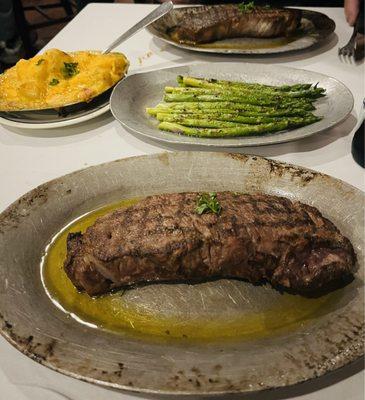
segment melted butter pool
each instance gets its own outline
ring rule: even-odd
[[[310,299],[295,295],[281,294],[269,286],[256,286],[236,280],[222,280],[193,285],[183,284],[154,284],[117,292],[94,298],[77,291],[63,270],[63,263],[66,257],[66,239],[69,232],[85,231],[99,217],[117,208],[130,206],[138,200],[128,200],[97,209],[75,220],[55,236],[47,248],[42,263],[42,279],[48,294],[54,303],[76,320],[94,327],[128,335],[158,338],[170,338],[197,341],[209,341],[258,338],[281,333],[296,329],[325,313],[329,306],[338,300],[340,295],[339,290],[316,299]]]
[[[194,47],[200,48],[217,49],[222,49],[231,50],[229,49],[238,50],[250,50],[271,49],[278,48],[284,46],[297,40],[301,36],[297,36],[276,38],[272,39],[254,39],[244,38],[223,40],[210,43],[194,45]]]

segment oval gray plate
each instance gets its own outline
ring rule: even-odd
[[[188,145],[199,145],[211,147],[237,147],[266,145],[291,141],[306,137],[325,130],[334,126],[346,118],[350,113],[353,107],[353,97],[349,89],[336,79],[314,72],[281,66],[244,63],[201,63],[199,64],[168,68],[139,74],[130,75],[119,83],[113,91],[111,98],[111,110],[114,116],[127,130],[157,141]],[[311,125],[292,130],[263,135],[231,138],[205,138],[191,137],[157,130],[158,123],[154,118],[147,115],[145,109],[157,105],[162,99],[165,86],[176,86],[176,78],[179,74],[184,75],[260,83],[274,85],[305,83],[317,83],[326,89],[327,95],[316,102],[317,109],[314,113],[323,117],[323,119]]]
[[[108,387],[143,392],[173,395],[184,394],[215,394],[258,391],[296,384],[337,369],[353,361],[363,354],[363,258],[364,252],[363,193],[346,183],[310,170],[257,157],[219,153],[179,152],[129,158],[85,169],[57,179],[40,186],[19,199],[0,215],[0,332],[11,344],[35,361],[70,376]],[[326,217],[330,218],[353,243],[360,265],[354,281],[338,291],[338,299],[307,323],[296,329],[262,339],[197,344],[169,340],[159,341],[115,334],[81,324],[55,306],[47,296],[41,281],[40,262],[47,244],[57,232],[76,217],[103,205],[124,199],[165,192],[227,190],[249,192],[262,192],[285,196],[316,206]],[[198,285],[155,285],[128,290],[128,301],[138,306],[145,304],[156,314],[173,308],[156,300],[170,298],[177,306],[181,318],[193,309],[203,313],[230,310],[236,298],[243,311],[255,303],[261,307],[270,307],[271,300],[281,295],[269,287],[257,287],[244,282],[222,280]],[[219,302],[212,301],[219,292]],[[205,307],[200,305],[204,297]]]
[[[307,10],[302,10],[301,28],[297,32],[291,39],[281,37],[269,39],[251,38],[238,38],[222,40],[207,44],[199,45],[192,45],[180,43],[173,41],[166,32],[171,26],[175,26],[181,20],[186,18],[186,11],[194,7],[184,7],[175,9],[149,26],[147,30],[154,36],[174,46],[184,49],[193,51],[223,54],[272,54],[298,50],[303,50],[323,41],[329,37],[335,30],[335,22],[324,14],[318,12]]]

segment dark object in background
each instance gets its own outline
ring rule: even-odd
[[[351,151],[354,159],[361,167],[365,168],[364,157],[364,139],[365,131],[364,120],[361,125],[355,133],[352,142],[352,146]]]
[[[364,1],[363,1],[360,7],[360,11],[357,22],[357,31],[358,33],[356,42],[355,55],[355,61],[358,62],[364,59],[365,55],[365,42],[364,31],[365,33],[364,24],[365,20],[364,11]]]
[[[75,0],[77,5],[77,10],[79,11],[87,5],[87,4],[92,3],[114,3],[114,0]]]
[[[24,52],[23,46],[17,30],[16,22],[14,16],[13,0],[1,0],[0,3],[0,62],[5,65],[6,64],[11,64],[17,62]],[[0,74],[2,71],[2,66],[0,69]]]
[[[352,155],[356,163],[358,163],[361,167],[365,168],[364,153],[364,135],[365,137],[364,115],[362,123],[355,133],[352,142],[351,149]],[[360,13],[358,17],[358,20],[357,24],[358,32],[364,35],[364,1],[362,1],[360,5]],[[364,37],[362,37],[362,40],[357,42],[357,49],[355,54],[356,60],[361,60],[364,56],[364,49],[365,45],[364,41]],[[364,98],[363,106],[365,107],[365,100]],[[358,46],[362,47],[360,48]]]
[[[360,9],[357,22],[357,27],[358,33],[364,34],[364,23],[365,23],[364,19],[365,19],[364,13],[364,9],[365,5],[364,4],[364,0],[362,0],[360,3]]]
[[[12,39],[17,33],[15,19],[14,21],[14,16],[12,0],[1,0],[0,3],[0,42],[5,42]]]
[[[12,0],[13,4],[14,16],[19,34],[23,43],[26,58],[29,58],[35,55],[38,50],[34,45],[34,43],[31,38],[31,34],[36,30],[52,25],[58,24],[69,21],[73,18],[75,14],[73,9],[71,0],[59,0],[59,2],[54,2],[50,3],[45,1],[41,4],[33,5],[23,5],[23,0]],[[37,23],[28,22],[26,15],[28,11],[34,11],[44,17],[44,21]],[[65,16],[54,18],[49,16],[47,12],[48,10],[56,8],[60,8],[64,10]]]

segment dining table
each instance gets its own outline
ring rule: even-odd
[[[346,24],[343,8],[310,8],[322,12],[336,22],[335,32],[324,41],[305,50],[276,54],[230,56],[186,51],[156,39],[144,29],[115,49],[124,53],[130,61],[129,74],[200,62],[228,62],[241,63],[244,69],[246,63],[289,66],[329,75],[344,83],[352,92],[354,99],[354,107],[350,115],[338,125],[321,133],[293,142],[265,146],[219,149],[223,151],[254,154],[306,167],[338,178],[364,191],[365,186],[364,171],[354,160],[351,153],[351,144],[354,133],[362,121],[364,110],[364,63],[338,57],[338,48],[344,45],[352,34],[352,28]],[[128,132],[118,123],[109,111],[91,120],[76,125],[52,129],[25,129],[0,126],[0,211],[4,210],[19,197],[42,183],[80,169],[121,158],[170,151],[204,151],[204,148],[193,148],[182,145],[163,144],[144,139]],[[0,336],[0,399],[13,400],[35,399],[40,400],[129,400],[146,397],[140,394],[123,393],[94,385],[60,374],[33,361],[13,348],[4,338]],[[56,48],[67,51],[104,49],[121,34],[150,12],[157,5],[149,4],[130,4],[90,3],[41,50]],[[263,399],[330,400],[362,400],[364,396],[364,372],[361,360],[335,372],[293,387],[248,395],[245,399],[258,400]]]

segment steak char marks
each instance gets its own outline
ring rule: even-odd
[[[196,7],[184,9],[174,11],[174,25],[167,29],[167,33],[174,41],[184,43],[189,43],[193,44],[206,43],[229,38],[241,37],[270,38],[292,35],[300,25],[301,18],[301,14],[300,10],[290,9],[281,9],[258,7],[248,11],[242,11],[238,5],[220,5]]]
[[[219,215],[209,213],[198,215],[195,211],[198,193],[180,193],[151,196],[128,208],[119,209],[100,218],[83,233],[70,233],[67,242],[67,258],[64,265],[65,270],[74,285],[80,290],[84,290],[90,295],[98,295],[116,288],[147,282],[198,281],[214,278],[243,278],[255,284],[265,279],[275,286],[281,286],[299,293],[309,293],[330,287],[333,282],[349,276],[354,272],[356,259],[352,245],[329,220],[323,217],[316,208],[284,198],[262,194],[236,194],[229,192],[220,192],[216,196],[223,209]]]

